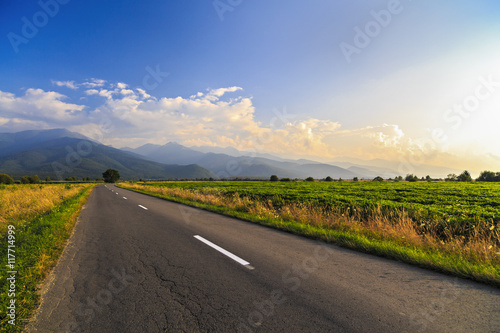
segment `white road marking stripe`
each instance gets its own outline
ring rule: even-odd
[[[209,241],[198,235],[193,236],[202,242],[218,251],[225,255],[249,269],[254,269],[254,267],[250,266],[250,263],[235,255],[228,251]]]
[[[141,205],[137,205],[140,207],[146,210],[147,210],[149,209]]]
[[[123,199],[127,200],[126,196],[125,198],[124,196]]]

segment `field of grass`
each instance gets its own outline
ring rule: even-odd
[[[55,265],[64,248],[67,240],[71,234],[79,213],[94,186],[93,184],[59,184],[55,185],[9,185],[0,187],[0,255],[2,262],[0,269],[0,326],[2,331],[11,332],[21,332],[32,312],[37,306],[39,301],[38,286]],[[7,306],[11,299],[15,299],[16,313],[15,326],[8,323],[10,318],[6,316]],[[15,297],[9,297],[9,289],[10,285],[7,280],[8,271],[16,271],[15,278]],[[7,266],[9,259],[15,259],[12,267]]]
[[[233,216],[366,252],[384,256],[455,275],[500,286],[500,183],[420,182],[416,183],[360,182],[167,182],[163,183],[121,183],[124,187]]]
[[[46,185],[37,184],[29,185],[25,185],[0,185],[0,233],[4,234],[8,224],[13,224],[17,226],[23,223],[36,215],[47,211],[57,206],[57,205],[78,193],[89,184],[66,185],[68,184]]]

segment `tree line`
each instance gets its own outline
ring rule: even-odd
[[[40,184],[42,181],[38,175],[24,176],[18,181],[14,180],[14,178],[7,174],[0,174],[0,184],[16,184],[14,183],[23,184]],[[95,181],[103,181],[113,183],[119,180],[120,176],[118,170],[112,169],[107,169],[103,174],[103,178],[95,179]],[[76,177],[72,176],[70,177],[66,177],[63,181],[79,181]],[[81,181],[87,182],[91,181],[91,177],[83,177]],[[47,176],[45,179],[45,182],[52,182],[51,178]]]

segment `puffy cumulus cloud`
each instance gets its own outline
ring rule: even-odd
[[[80,85],[93,88],[85,89],[84,93],[89,96],[95,95],[107,98],[108,100],[112,100],[114,96],[120,95],[134,98],[135,99],[144,100],[152,98],[155,99],[151,95],[147,94],[145,90],[141,88],[137,88],[133,89],[129,88],[129,85],[121,82],[115,84],[111,84],[105,85],[106,81],[102,80],[98,80],[98,83],[88,83],[90,84],[83,83]]]
[[[333,147],[325,142],[327,139],[336,135],[341,125],[335,122],[310,118],[303,120],[293,120],[284,118],[277,114],[277,117],[272,118],[268,126],[262,126],[258,124],[254,128],[252,138],[239,143],[238,148],[242,150],[255,150],[261,152],[269,152],[278,154],[288,157],[316,157],[329,158],[334,156],[335,151]]]
[[[69,124],[79,121],[85,121],[85,116],[83,110],[86,106],[63,102],[67,97],[59,93],[52,91],[45,91],[41,89],[33,89],[31,88],[26,90],[24,96],[17,97],[14,94],[0,91],[0,116],[9,119],[9,123],[2,125],[6,127],[10,124],[29,124],[29,127],[37,126],[43,128],[48,126]]]
[[[99,91],[95,89],[89,89],[85,91],[85,94],[90,95],[94,95],[99,94]]]
[[[321,120],[312,118],[297,120],[292,116],[277,110],[276,115],[268,124],[255,120],[255,110],[251,98],[239,96],[227,99],[222,97],[227,93],[242,89],[238,87],[211,90],[185,98],[181,97],[153,99],[140,99],[137,94],[124,96],[115,94],[93,113],[111,119],[120,130],[106,139],[106,143],[118,146],[128,145],[137,146],[146,143],[164,144],[169,141],[175,141],[188,145],[231,146],[243,150],[276,153],[284,155],[326,156],[333,157],[336,150],[327,143],[328,139],[338,135],[341,125],[336,122]]]
[[[399,125],[393,124],[384,124],[377,126],[367,126],[362,128],[346,129],[340,129],[322,137],[322,141],[330,150],[334,156],[353,157],[366,160],[379,158],[393,160],[399,160],[402,158],[409,158],[412,156],[420,156],[424,155],[430,159],[443,147],[436,141],[432,141],[430,137],[414,138],[406,135]]]
[[[120,89],[124,89],[128,88],[128,85],[124,83],[120,82],[119,81],[116,85],[117,88]]]
[[[96,109],[95,115],[99,114],[114,120],[120,127],[129,129],[122,136],[113,138],[111,142],[117,142],[123,138],[137,138],[138,144],[145,140],[152,142],[164,143],[169,140],[174,140],[184,142],[199,142],[215,144],[222,142],[236,143],[237,138],[248,138],[258,133],[259,124],[254,120],[254,108],[250,98],[239,97],[231,100],[220,100],[221,91],[215,92],[211,91],[196,98],[181,98],[183,97],[152,99],[153,98],[143,99],[149,96],[142,91],[137,91],[139,94],[116,95],[109,99],[101,106]]]
[[[138,88],[135,90],[137,91],[139,96],[143,99],[147,99],[152,98],[152,96],[148,94],[147,93],[144,89]]]

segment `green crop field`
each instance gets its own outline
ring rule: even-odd
[[[400,182],[396,183],[382,182],[169,182],[167,183],[151,183],[145,185],[175,188],[180,188],[204,192],[210,191],[229,196],[237,193],[241,196],[246,196],[254,200],[271,200],[274,207],[280,207],[286,204],[295,203],[306,203],[327,208],[337,207],[348,210],[360,209],[367,213],[379,205],[386,214],[396,210],[404,210],[408,212],[409,216],[423,223],[428,222],[455,223],[472,226],[480,222],[486,222],[496,226],[500,221],[500,183],[419,182],[415,183]]]

